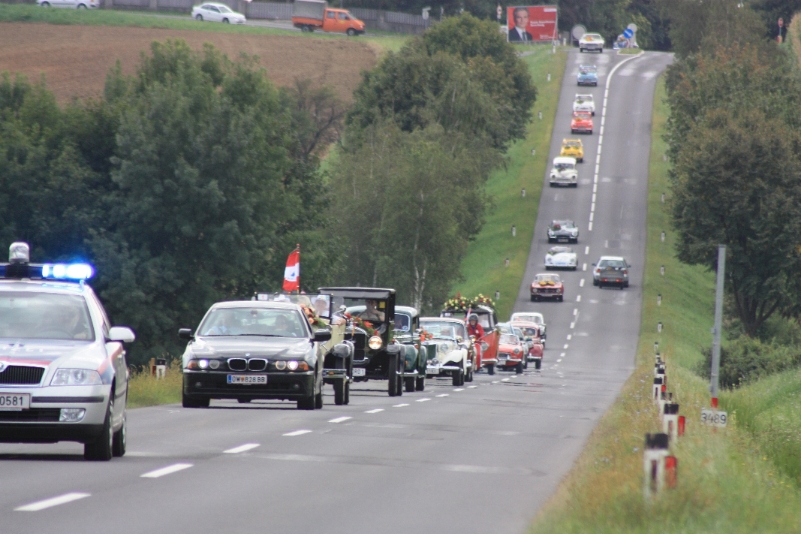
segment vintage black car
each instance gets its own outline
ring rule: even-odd
[[[258,399],[296,400],[298,409],[311,410],[322,407],[323,365],[326,349],[324,344],[331,340],[331,331],[327,329],[313,330],[306,315],[299,305],[291,303],[255,301],[216,302],[207,312],[196,332],[186,328],[179,329],[179,336],[189,341],[183,356],[183,383],[182,402],[184,407],[193,408],[208,407],[211,399],[236,399],[243,403]]]
[[[352,342],[354,347],[353,366],[353,378],[355,382],[374,380],[388,380],[387,388],[389,396],[399,396],[403,394],[404,381],[409,392],[413,384],[418,391],[424,389],[425,365],[415,345],[407,341],[392,339],[396,313],[394,289],[353,287],[319,287],[319,293],[331,295],[334,313],[332,325],[342,321],[346,323],[344,340]],[[423,380],[418,385],[418,378]]]

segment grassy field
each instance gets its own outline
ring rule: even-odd
[[[199,23],[190,18],[188,14],[182,13],[147,12],[103,9],[97,10],[47,9],[33,5],[12,4],[0,4],[0,22],[18,22],[72,25],[125,26],[148,28],[156,28],[240,34],[256,34],[289,35],[309,39],[344,39],[342,35],[327,34],[322,32],[316,32],[309,34],[296,31],[252,25],[237,25],[206,23]],[[366,42],[380,53],[398,50],[411,36],[375,31],[367,35],[351,38]]]
[[[796,416],[786,421],[788,427],[798,434],[798,393],[799,375],[774,378],[723,397],[723,409],[730,409],[731,421],[728,428],[716,431],[699,425],[700,409],[709,405],[708,384],[690,370],[701,360],[700,348],[710,346],[713,312],[714,280],[711,272],[681,264],[672,256],[673,240],[661,194],[667,190],[667,163],[663,159],[666,148],[661,136],[668,111],[664,101],[664,87],[660,83],[654,112],[648,205],[648,237],[642,325],[636,368],[615,404],[598,424],[576,465],[530,528],[531,533],[706,533],[801,532],[801,494],[798,483],[776,466],[777,458],[762,441],[743,428],[741,406],[734,414],[735,397],[746,400],[761,388],[780,396],[795,390],[795,405],[783,404],[782,414]],[[642,496],[642,450],[645,433],[661,431],[658,416],[650,397],[653,374],[654,342],[659,342],[660,351],[667,363],[668,384],[687,419],[687,433],[671,449],[679,461],[678,487],[666,492],[649,504]],[[758,408],[762,414],[770,413],[771,399],[766,395]],[[662,229],[668,233],[665,244],[658,239]],[[656,322],[664,323],[662,334],[656,334]],[[662,294],[662,306],[656,306],[657,294]],[[660,265],[667,269],[664,278],[660,274]]]
[[[567,54],[565,50],[557,48],[557,54],[551,53],[551,46],[535,48],[534,53],[523,58],[529,67],[538,94],[526,139],[515,143],[507,152],[507,167],[494,173],[487,184],[487,190],[494,202],[481,232],[471,244],[462,265],[463,281],[452,290],[470,298],[481,293],[493,298],[496,290],[501,292],[497,307],[500,320],[506,320],[511,312],[525,268],[531,242],[548,159],[552,130]],[[512,237],[511,228],[516,226],[516,237]],[[522,198],[521,189],[526,189],[526,196]],[[505,258],[509,258],[509,267],[505,266]],[[536,156],[531,155],[532,149],[536,149]],[[541,110],[542,120],[537,117]]]
[[[149,369],[132,373],[129,383],[128,407],[133,408],[166,404],[181,403],[182,377],[180,360],[171,362],[163,379],[157,379],[149,373]]]

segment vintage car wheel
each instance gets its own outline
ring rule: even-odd
[[[415,387],[416,391],[424,391],[425,387],[425,377],[423,376],[424,377],[419,377],[415,379]]]
[[[518,374],[522,374],[523,372],[523,363],[521,362],[515,366],[515,373]]]
[[[402,394],[402,390],[398,374],[398,354],[388,355],[388,394],[391,398]]]
[[[111,420],[112,416],[114,403],[113,398],[114,392],[112,388],[104,422],[101,432],[94,441],[85,443],[84,448],[84,456],[86,460],[107,461],[111,459],[113,455],[113,450],[114,434]]]
[[[336,381],[333,385],[334,389],[335,405],[342,405],[347,404],[346,400],[348,396],[349,391],[349,382],[347,378]]]
[[[452,385],[456,387],[460,386],[463,384],[464,378],[464,371],[461,369],[457,370],[459,371],[454,371],[452,377]]]
[[[416,383],[415,385],[416,378],[414,377],[409,377],[404,379],[405,383],[405,389],[407,393],[411,393],[415,391],[416,389]]]
[[[200,399],[194,399],[183,394],[182,395],[182,406],[185,408],[205,408],[209,407],[210,403],[210,399],[206,398]]]
[[[537,370],[541,369],[541,364],[542,360],[541,359],[537,359],[536,361],[535,359],[535,369]]]
[[[474,366],[471,366],[465,378],[465,381],[468,382],[472,382],[474,378]]]
[[[489,364],[488,363],[487,368],[488,375],[494,375],[495,373],[495,364]]]
[[[564,298],[563,295],[560,295],[558,298],[558,300],[559,302],[563,302]]]

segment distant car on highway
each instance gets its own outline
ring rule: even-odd
[[[11,245],[9,263],[0,264],[0,442],[25,443],[53,443],[61,441],[74,441],[84,444],[85,459],[106,461],[126,453],[128,372],[124,344],[135,341],[134,333],[128,327],[112,326],[98,298],[85,281],[93,276],[93,268],[86,264],[33,264],[29,262],[29,245],[19,242]]]
[[[545,266],[546,270],[555,269],[562,269],[577,270],[577,255],[572,247],[562,246],[554,246],[549,249],[545,257]]]
[[[565,185],[569,187],[577,187],[577,174],[576,159],[573,157],[558,157],[554,158],[552,167],[549,176],[549,186]]]
[[[604,40],[600,34],[596,33],[586,33],[580,38],[579,43],[580,53],[587,51],[597,51],[601,54],[603,52]]]
[[[530,287],[531,301],[537,301],[545,299],[563,301],[564,295],[564,285],[559,275],[551,273],[542,273],[536,275]]]
[[[100,8],[100,0],[37,0],[36,2],[38,6],[45,7],[70,8],[76,9]]]
[[[593,65],[581,65],[578,72],[577,77],[577,85],[582,86],[597,86],[598,82],[597,67]]]
[[[578,243],[579,231],[572,220],[553,220],[549,226],[547,233],[548,241],[550,243],[559,242]]]
[[[630,266],[623,257],[607,256],[601,256],[597,263],[593,263],[593,284],[600,287],[607,286],[619,286],[621,289],[629,287],[629,282],[628,271]]]
[[[584,93],[581,94],[577,93],[573,104],[573,112],[589,112],[593,117],[595,114],[595,105],[593,95]]]
[[[520,321],[511,321],[512,326],[521,331],[525,340],[528,344],[528,349],[527,360],[535,363],[535,368],[540,370],[542,361],[544,349],[544,344],[539,331],[539,327],[536,323]]]
[[[591,135],[593,132],[593,123],[592,114],[588,112],[578,111],[579,112],[574,112],[571,121],[571,133],[575,134],[578,133],[586,133]]]
[[[206,21],[227,23],[236,24],[246,24],[246,19],[245,15],[231,10],[226,4],[213,2],[207,2],[202,4],[193,6],[191,13],[192,18],[199,21]]]
[[[306,314],[299,305],[289,302],[249,301],[216,302],[207,312],[196,331],[186,328],[179,329],[179,337],[188,341],[183,357],[183,380],[182,403],[185,408],[208,408],[211,399],[235,399],[243,403],[258,399],[296,400],[298,409],[311,410],[323,408],[323,396],[325,343],[331,340],[331,331],[327,329],[312,329]]]
[[[540,336],[544,345],[547,334],[547,326],[543,314],[538,312],[516,312],[511,315],[510,321],[511,323],[520,322],[531,322],[537,324],[540,329]]]
[[[562,145],[560,151],[560,157],[570,157],[575,158],[578,163],[582,163],[584,158],[584,149],[582,140],[577,138],[563,138]]]

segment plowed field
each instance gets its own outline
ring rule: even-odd
[[[31,81],[36,81],[44,73],[48,88],[53,91],[60,102],[101,95],[108,70],[119,60],[126,74],[134,73],[142,52],[150,53],[150,42],[182,39],[193,49],[201,50],[203,43],[211,43],[233,60],[242,52],[258,56],[272,81],[278,85],[289,85],[297,78],[308,78],[335,87],[343,100],[350,101],[354,90],[359,81],[361,70],[372,67],[378,57],[367,44],[350,39],[324,39],[271,35],[241,35],[224,33],[126,27],[94,26],[70,26],[30,23],[0,23],[0,71],[25,73]]]

